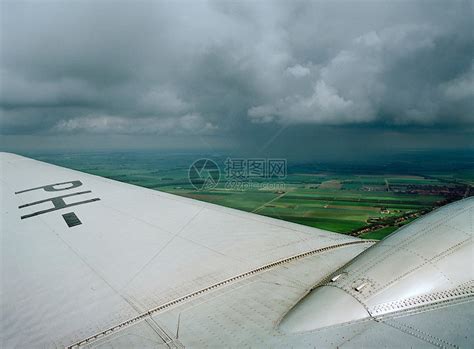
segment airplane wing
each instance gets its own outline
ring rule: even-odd
[[[1,235],[1,325],[2,347],[180,348],[185,347],[345,347],[416,346],[471,347],[473,318],[473,231],[474,199],[468,199],[449,205],[416,221],[379,243],[350,237],[201,202],[118,182],[7,153],[0,154]]]

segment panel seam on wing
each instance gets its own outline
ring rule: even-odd
[[[424,341],[434,345],[438,347],[444,347],[449,346],[454,348],[458,348],[460,347],[440,338],[427,333],[413,326],[407,325],[399,322],[393,319],[388,320],[390,321],[384,321],[383,323],[387,325],[400,331],[420,339]]]
[[[155,314],[168,309],[171,307],[176,305],[207,292],[212,291],[222,286],[228,285],[228,284],[256,274],[262,272],[266,271],[278,266],[316,254],[343,247],[359,244],[372,244],[377,241],[372,240],[360,240],[356,241],[352,241],[320,248],[284,258],[251,270],[237,275],[214,284],[207,287],[188,294],[151,309],[130,319],[84,339],[70,345],[66,348],[76,348],[86,344],[93,342],[98,339],[130,326],[144,320],[149,317]]]
[[[394,301],[383,303],[369,307],[369,312],[373,317],[417,307],[430,304],[434,304],[460,298],[472,297],[474,294],[474,286],[470,285],[459,287],[453,289],[416,296]]]

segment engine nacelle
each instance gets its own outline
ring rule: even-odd
[[[285,315],[280,324],[280,329],[285,332],[301,332],[359,320],[369,317],[378,317],[415,308],[430,306],[455,299],[474,295],[474,248],[473,244],[474,204],[474,196],[446,206],[431,213],[398,230],[385,239],[365,251],[332,275],[322,283],[317,285]]]

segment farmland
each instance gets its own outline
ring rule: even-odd
[[[457,168],[451,168],[447,171],[428,167],[417,169],[415,164],[401,168],[396,166],[380,168],[367,165],[347,167],[343,165],[319,164],[289,164],[287,176],[281,179],[269,178],[246,179],[232,186],[223,176],[216,187],[198,191],[188,181],[188,169],[193,160],[199,158],[199,154],[189,154],[173,155],[149,153],[95,153],[93,154],[70,154],[66,155],[44,154],[32,156],[38,159],[124,182],[250,212],[336,232],[371,239],[381,239],[401,226],[439,206],[472,194],[474,175],[471,162],[463,163]],[[222,169],[224,158],[216,156],[215,160]]]

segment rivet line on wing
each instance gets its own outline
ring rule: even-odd
[[[285,258],[279,260],[249,271],[224,280],[199,290],[173,300],[151,309],[148,311],[103,331],[68,346],[67,349],[77,348],[83,345],[88,344],[98,339],[130,325],[135,323],[166,309],[209,291],[214,290],[217,288],[253,275],[257,273],[265,271],[277,266],[284,264],[313,255],[319,253],[334,249],[351,245],[368,243],[372,244],[377,241],[371,240],[356,240],[358,241],[353,241],[329,246],[313,250]]]

